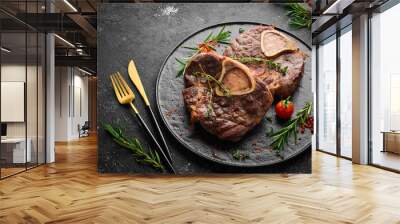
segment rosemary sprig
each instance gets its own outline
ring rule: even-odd
[[[271,69],[281,73],[284,75],[286,75],[288,69],[287,65],[286,67],[281,67],[283,66],[279,63],[273,62],[273,61],[257,57],[233,57],[233,59],[237,60],[240,62],[245,64],[250,63],[263,63],[265,64]]]
[[[209,90],[208,93],[208,97],[209,97],[207,106],[207,110],[205,116],[207,118],[209,118],[212,114],[213,110],[214,111],[212,106],[213,90],[210,80],[211,79],[207,79],[208,89]]]
[[[249,158],[249,154],[247,153],[241,152],[240,150],[236,149],[237,150],[233,151],[232,156],[235,160],[237,160],[241,161]]]
[[[225,30],[225,26],[223,26],[217,35],[213,36],[211,32],[211,35],[210,40],[205,39],[207,40],[204,42],[216,42],[222,44],[229,44],[230,36],[231,36],[231,32],[229,31],[223,31]]]
[[[184,73],[185,68],[187,63],[187,60],[183,60],[176,58],[174,59],[178,62],[179,66],[178,72],[176,76],[177,77],[179,77],[183,75]]]
[[[225,26],[223,26],[219,32],[215,35],[213,35],[213,32],[210,32],[208,36],[206,37],[202,43],[198,43],[196,47],[187,46],[183,46],[183,48],[188,49],[194,51],[190,54],[189,58],[196,54],[200,52],[204,52],[215,51],[215,46],[218,44],[229,44],[231,33],[230,31],[225,31]],[[179,77],[183,75],[184,71],[185,68],[189,60],[187,60],[179,59],[175,58],[179,65],[179,67],[178,72],[176,77]]]
[[[207,110],[205,116],[206,118],[210,117],[213,111],[212,102],[213,92],[213,84],[214,84],[220,87],[220,89],[222,89],[224,96],[230,96],[230,90],[226,87],[223,84],[223,83],[216,79],[212,76],[211,75],[204,72],[195,72],[193,75],[197,77],[200,77],[206,79],[207,81],[209,93],[209,97],[208,101]]]
[[[165,168],[162,163],[158,154],[156,151],[151,150],[147,153],[144,149],[139,140],[135,138],[130,139],[126,137],[120,128],[115,128],[111,125],[109,124],[105,124],[104,129],[112,136],[114,141],[121,146],[131,150],[134,156],[136,161],[145,164],[147,164],[159,170],[165,170]]]
[[[288,122],[287,126],[268,136],[272,138],[272,142],[271,145],[274,150],[278,153],[282,151],[284,147],[288,142],[289,137],[294,136],[294,140],[297,141],[297,128],[300,127],[305,124],[305,123],[307,119],[310,115],[312,111],[312,104],[310,103],[306,103],[304,107],[296,113],[296,117]]]
[[[212,93],[210,93],[209,102],[207,106],[207,110],[205,116],[207,118],[209,118],[212,114],[213,110],[214,112],[212,105]]]
[[[223,83],[216,79],[214,77],[209,74],[202,72],[195,72],[194,74],[195,76],[204,78],[209,82],[214,83],[218,86],[220,87],[220,88],[223,92],[224,96],[230,96],[230,90],[226,87],[223,84]],[[209,85],[209,88],[212,89],[212,87],[213,86]]]
[[[311,16],[311,12],[299,3],[290,3],[286,5],[287,14],[290,18],[289,23],[289,25],[297,29],[306,28],[310,28],[311,26],[312,21]]]
[[[269,127],[269,129],[266,134],[267,137],[271,137],[274,133],[274,131],[272,127]]]
[[[182,48],[189,49],[189,50],[198,51],[198,48],[196,47],[183,46]]]

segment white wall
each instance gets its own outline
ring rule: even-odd
[[[12,138],[25,138],[25,134],[29,140],[32,153],[32,161],[36,163],[36,158],[39,158],[39,163],[44,163],[45,138],[44,140],[45,131],[44,128],[45,124],[44,115],[44,101],[45,97],[44,94],[45,90],[43,89],[44,85],[44,76],[41,66],[31,65],[25,66],[25,64],[11,63],[1,65],[1,81],[18,82],[24,82],[26,85],[26,105],[22,109],[24,114],[26,112],[27,117],[26,121],[20,122],[7,122],[7,137]],[[10,110],[10,108],[1,108],[1,110]],[[37,152],[40,155],[37,157]]]
[[[72,115],[71,125],[72,129],[71,131],[71,135],[75,138],[79,137],[78,128],[78,124],[82,126],[86,120],[87,122],[88,120],[88,80],[87,76],[84,77],[80,75],[83,73],[79,73],[79,75],[74,74],[74,81],[73,86],[74,84],[74,90],[72,98],[74,99],[72,111]]]
[[[16,64],[9,64],[7,65],[2,65],[1,68],[1,80],[4,81],[18,81],[25,82],[25,77],[26,73],[25,69],[25,63],[24,65]],[[25,126],[26,126],[24,122],[13,122],[11,123],[7,123],[7,137],[25,137]],[[7,108],[1,108],[1,110],[5,110]]]
[[[70,82],[70,78],[67,71],[69,71],[67,67],[56,67],[55,70],[55,114],[54,112],[55,118],[55,141],[64,141],[68,140],[68,119],[69,113],[68,109],[69,107],[68,102],[69,98],[68,94],[69,90],[68,90]]]
[[[79,138],[78,125],[83,125],[85,121],[88,121],[88,78],[81,72],[75,68],[69,67],[56,67],[55,98],[55,141],[67,141]]]
[[[30,74],[36,74],[36,66],[29,66],[25,67],[25,64],[21,65],[22,64],[5,64],[1,66],[1,81],[6,81],[4,82],[11,81],[26,82],[25,78],[27,70],[28,74],[29,87],[36,86],[36,80],[30,77]],[[36,123],[37,117],[36,113],[31,113],[32,111],[36,111],[37,101],[36,96],[36,88],[27,88],[27,106],[31,107],[28,111],[27,115],[27,119],[29,123],[28,126],[28,137],[30,137],[29,134],[31,133],[30,128],[31,127],[36,130]],[[25,122],[7,122],[7,133],[8,137],[25,137]],[[7,108],[0,108],[3,110],[7,110]],[[35,135],[36,137],[36,131]]]

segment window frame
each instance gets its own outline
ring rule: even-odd
[[[352,160],[352,158],[342,155],[341,150],[341,123],[340,114],[341,110],[340,105],[341,101],[340,100],[340,84],[341,78],[340,80],[341,75],[340,56],[340,37],[347,32],[352,32],[352,29],[349,30],[349,27],[353,25],[350,23],[345,26],[341,28],[337,27],[336,32],[320,41],[316,45],[316,61],[315,59],[316,67],[316,78],[315,82],[316,90],[316,101],[315,106],[316,112],[315,117],[317,122],[316,125],[316,151],[322,152],[328,154],[349,160]],[[334,40],[330,41],[336,41],[336,62],[335,60],[336,66],[336,101],[336,153],[329,152],[323,149],[320,149],[319,145],[319,128],[318,130],[319,122],[319,104],[318,106],[320,88],[319,83],[319,76],[320,78],[319,69],[320,65],[319,64],[319,48],[321,43],[325,41],[335,35],[336,35]]]
[[[22,24],[23,29],[16,31],[7,31],[0,30],[0,47],[2,44],[2,34],[11,33],[15,33],[17,32],[25,35],[25,88],[24,111],[25,133],[24,137],[25,141],[25,164],[24,168],[19,171],[15,172],[11,174],[5,175],[2,172],[1,163],[0,166],[0,180],[2,180],[38,167],[47,163],[47,109],[47,61],[47,33],[37,29],[22,21],[5,10],[0,7],[0,11],[8,16],[12,19]],[[27,86],[28,78],[27,80],[28,70],[28,34],[36,35],[36,59],[34,63],[36,67],[36,72],[35,70],[36,78],[36,99],[36,123],[36,135],[35,137],[38,143],[39,133],[39,112],[38,114],[39,107],[39,103],[38,96],[39,86],[38,77],[39,73],[38,69],[39,63],[39,34],[43,34],[41,41],[42,47],[45,48],[41,51],[44,62],[42,69],[43,86],[44,90],[43,95],[44,95],[43,104],[44,110],[43,121],[44,128],[43,139],[43,162],[39,162],[39,144],[37,143],[36,152],[36,160],[34,164],[29,166],[27,161],[28,133],[27,98]],[[0,83],[1,81],[1,71],[3,59],[0,53]],[[38,7],[39,2],[38,0],[32,3],[36,3],[36,12],[40,11]],[[25,3],[25,17],[27,10],[27,1],[23,1],[22,3]],[[2,147],[0,143],[0,159],[1,155]],[[47,6],[45,11],[47,13]],[[1,29],[1,23],[0,26]],[[1,105],[0,108],[1,111]]]
[[[368,106],[367,116],[368,118],[368,153],[367,151],[368,156],[367,161],[368,165],[382,169],[397,173],[400,173],[400,170],[377,164],[373,162],[373,145],[372,118],[373,114],[372,113],[372,90],[373,92],[372,83],[372,39],[373,41],[372,34],[372,24],[373,14],[378,14],[383,13],[388,10],[397,5],[400,4],[400,0],[389,0],[378,7],[372,9],[367,12],[368,16],[367,25],[367,44],[368,48],[367,57],[367,63],[368,69],[367,67],[368,91]]]

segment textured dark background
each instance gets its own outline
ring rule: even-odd
[[[134,136],[140,139],[145,146],[152,146],[147,140],[146,134],[142,130],[127,107],[123,107],[117,103],[108,77],[111,72],[120,71],[128,81],[127,66],[130,59],[134,58],[154,110],[156,110],[155,99],[155,85],[158,72],[163,62],[168,55],[181,40],[198,30],[218,23],[243,20],[275,25],[294,34],[310,45],[311,41],[311,32],[305,29],[297,31],[288,27],[285,12],[281,5],[262,3],[227,4],[218,3],[212,4],[195,3],[191,4],[144,4],[101,4],[98,14],[98,120],[99,126],[98,137],[98,170],[102,173],[156,173],[153,169],[135,162],[129,150],[120,147],[114,143],[101,127],[101,123],[111,123],[124,129],[128,136]],[[307,150],[298,156],[283,163],[267,167],[249,168],[239,168],[220,165],[201,158],[186,149],[177,142],[167,130],[163,127],[165,135],[172,151],[175,167],[183,174],[220,173],[311,173],[311,149]],[[138,94],[136,104],[146,121],[150,124],[149,118],[145,112],[142,100]],[[165,13],[168,6],[173,6],[177,11]]]

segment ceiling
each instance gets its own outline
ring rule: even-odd
[[[352,20],[356,17],[367,12],[372,11],[390,1],[399,1],[397,0],[316,0],[313,9],[313,21],[311,29],[313,38],[313,44],[317,44],[337,32],[337,30],[340,30],[352,23]]]
[[[86,67],[89,70],[96,71],[96,9],[98,0],[47,0],[47,5],[45,0],[0,0],[0,19],[2,31],[2,45],[13,50],[8,53],[2,52],[2,60],[22,60],[26,55],[28,59],[36,55],[37,48],[36,37],[37,33],[52,32],[56,33],[55,43],[56,65],[62,65]],[[41,43],[39,47],[43,47]],[[33,32],[33,34],[28,33]]]
[[[29,59],[36,55],[36,41],[31,40],[32,36],[29,33],[25,39],[25,32],[41,33],[48,32],[57,34],[55,41],[56,65],[65,66],[78,66],[82,68],[96,72],[97,42],[96,32],[97,22],[97,3],[144,2],[153,2],[148,0],[46,0],[0,0],[0,24],[2,32],[2,45],[13,50],[9,53],[2,52],[3,60],[22,60],[25,56]],[[38,49],[43,49],[41,44]]]
[[[25,36],[25,33],[2,33],[1,38],[2,46],[11,51],[7,53],[3,51],[1,57],[2,62],[13,63],[19,64],[20,63],[25,63],[26,60],[28,63],[36,63],[39,56],[39,60],[44,57],[44,48],[45,50],[44,36],[43,34],[35,33],[27,33]]]

